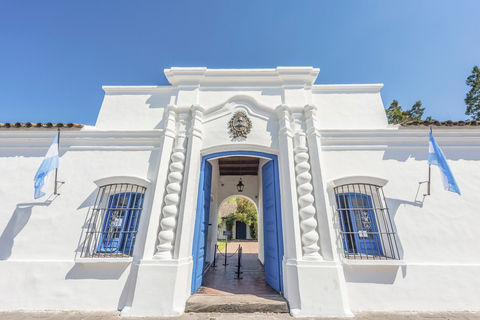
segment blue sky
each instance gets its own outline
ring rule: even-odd
[[[387,108],[394,98],[405,108],[409,108],[419,99],[426,108],[425,116],[429,115],[438,120],[466,120],[464,98],[469,89],[464,83],[475,65],[480,65],[480,0],[432,1],[367,1],[353,0],[331,1],[101,1],[17,1],[1,0],[0,5],[0,122],[73,122],[94,125],[104,96],[101,85],[169,85],[162,70],[169,67],[248,68],[273,68],[277,66],[313,66],[321,69],[316,84],[383,83],[382,99]]]

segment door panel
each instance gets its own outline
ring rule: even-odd
[[[127,209],[130,201],[130,193],[121,193],[110,196],[107,213],[104,222],[102,235],[102,239],[99,245],[98,252],[107,253],[111,253],[122,252],[121,247],[124,235],[123,231],[126,225],[129,213]]]
[[[246,239],[247,237],[247,227],[245,223],[244,222],[236,221],[236,229],[235,238],[238,239]]]
[[[350,194],[348,198],[349,202],[350,214],[352,224],[355,234],[355,238],[357,246],[357,252],[369,255],[381,255],[382,253],[376,222],[372,208],[371,198],[367,195],[354,193],[356,194]]]
[[[268,161],[262,168],[263,207],[264,246],[265,272],[265,280],[272,288],[278,292],[281,292],[281,260],[283,253],[281,254],[281,248],[279,245],[279,239],[281,239],[281,228],[278,230],[278,222],[279,216],[277,212],[280,208],[277,208],[277,203],[275,185],[275,170],[273,161]]]
[[[192,253],[194,264],[193,268],[192,289],[192,294],[199,288],[203,281],[205,260],[206,256],[206,250],[208,231],[210,204],[212,170],[212,166],[208,161],[204,161],[201,173],[199,190],[197,207],[197,211],[195,227],[193,252]]]

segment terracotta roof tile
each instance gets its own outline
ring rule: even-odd
[[[83,128],[84,126],[83,124],[71,123],[50,123],[52,122],[46,123],[33,123],[29,122],[23,123],[17,122],[15,123],[0,123],[0,128]]]
[[[426,121],[412,121],[406,122],[399,124],[403,127],[407,127],[434,126],[440,127],[439,126],[449,127],[458,126],[456,127],[465,126],[480,126],[480,121],[450,121],[452,120],[445,121],[439,122],[441,121],[430,121],[424,120]]]
[[[219,211],[219,216],[222,218],[224,218],[234,213],[236,213],[235,212],[237,208],[237,203],[224,203],[221,207]]]

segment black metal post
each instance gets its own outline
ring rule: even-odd
[[[227,255],[228,239],[228,234],[226,237],[225,255],[225,263],[222,265],[226,266],[228,265],[227,262]]]
[[[237,275],[236,279],[241,280],[239,279],[243,279],[240,275],[244,272],[241,272],[241,260],[242,252],[242,248],[239,244],[238,253],[238,257],[237,272],[235,272]]]
[[[215,250],[214,259],[212,267],[214,268],[218,266],[216,264],[216,260],[217,254],[218,246],[219,245],[215,244]]]

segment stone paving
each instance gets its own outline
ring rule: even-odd
[[[59,312],[38,312],[17,311],[13,312],[0,312],[0,320],[7,320],[39,319],[46,320],[144,320],[235,320],[267,320],[282,319],[335,320],[367,320],[423,320],[456,320],[465,319],[469,320],[480,319],[480,312],[422,312],[418,313],[414,312],[396,312],[392,313],[366,312],[356,314],[355,318],[321,318],[317,317],[295,318],[285,313],[252,313],[248,314],[230,313],[190,313],[177,317],[149,317],[141,318],[121,317],[118,312],[85,312],[81,311]]]

